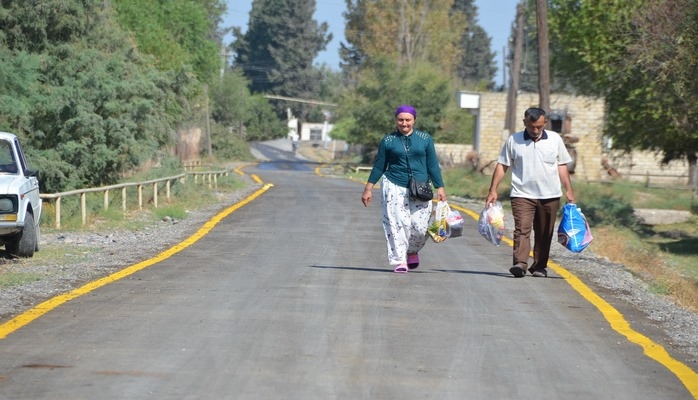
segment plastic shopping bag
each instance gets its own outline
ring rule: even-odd
[[[450,208],[447,202],[439,201],[433,209],[431,215],[427,232],[435,242],[439,243],[445,241],[449,236],[451,232],[447,220],[450,213]]]
[[[480,234],[493,244],[499,246],[504,235],[505,223],[505,217],[502,205],[499,201],[497,201],[488,207],[483,208],[479,216],[478,223],[478,230]]]
[[[450,229],[450,233],[449,237],[452,238],[462,236],[464,225],[464,221],[462,215],[457,210],[451,209],[451,210],[446,220],[448,224]]]
[[[593,239],[588,223],[580,208],[574,204],[568,203],[563,206],[562,213],[562,218],[558,228],[558,242],[564,246],[569,250],[573,252],[581,252],[590,244]]]

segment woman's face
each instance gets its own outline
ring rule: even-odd
[[[413,115],[409,113],[401,113],[396,116],[396,125],[398,130],[404,135],[411,134],[415,120]]]

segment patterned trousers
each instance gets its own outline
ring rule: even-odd
[[[432,201],[413,200],[409,198],[408,189],[394,184],[384,176],[381,183],[382,195],[383,225],[386,238],[389,264],[394,265],[407,264],[407,253],[417,253],[423,248],[427,241],[427,230],[432,209]]]

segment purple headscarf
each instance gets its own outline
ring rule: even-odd
[[[395,112],[395,116],[396,116],[401,113],[408,113],[412,114],[415,119],[417,115],[416,109],[414,107],[404,104],[406,105],[402,105],[398,106]]]

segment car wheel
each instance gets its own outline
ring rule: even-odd
[[[6,250],[11,254],[19,257],[26,258],[32,257],[36,249],[37,243],[37,233],[34,221],[33,214],[27,213],[25,220],[25,224],[24,229],[13,238],[13,240],[6,244]]]

